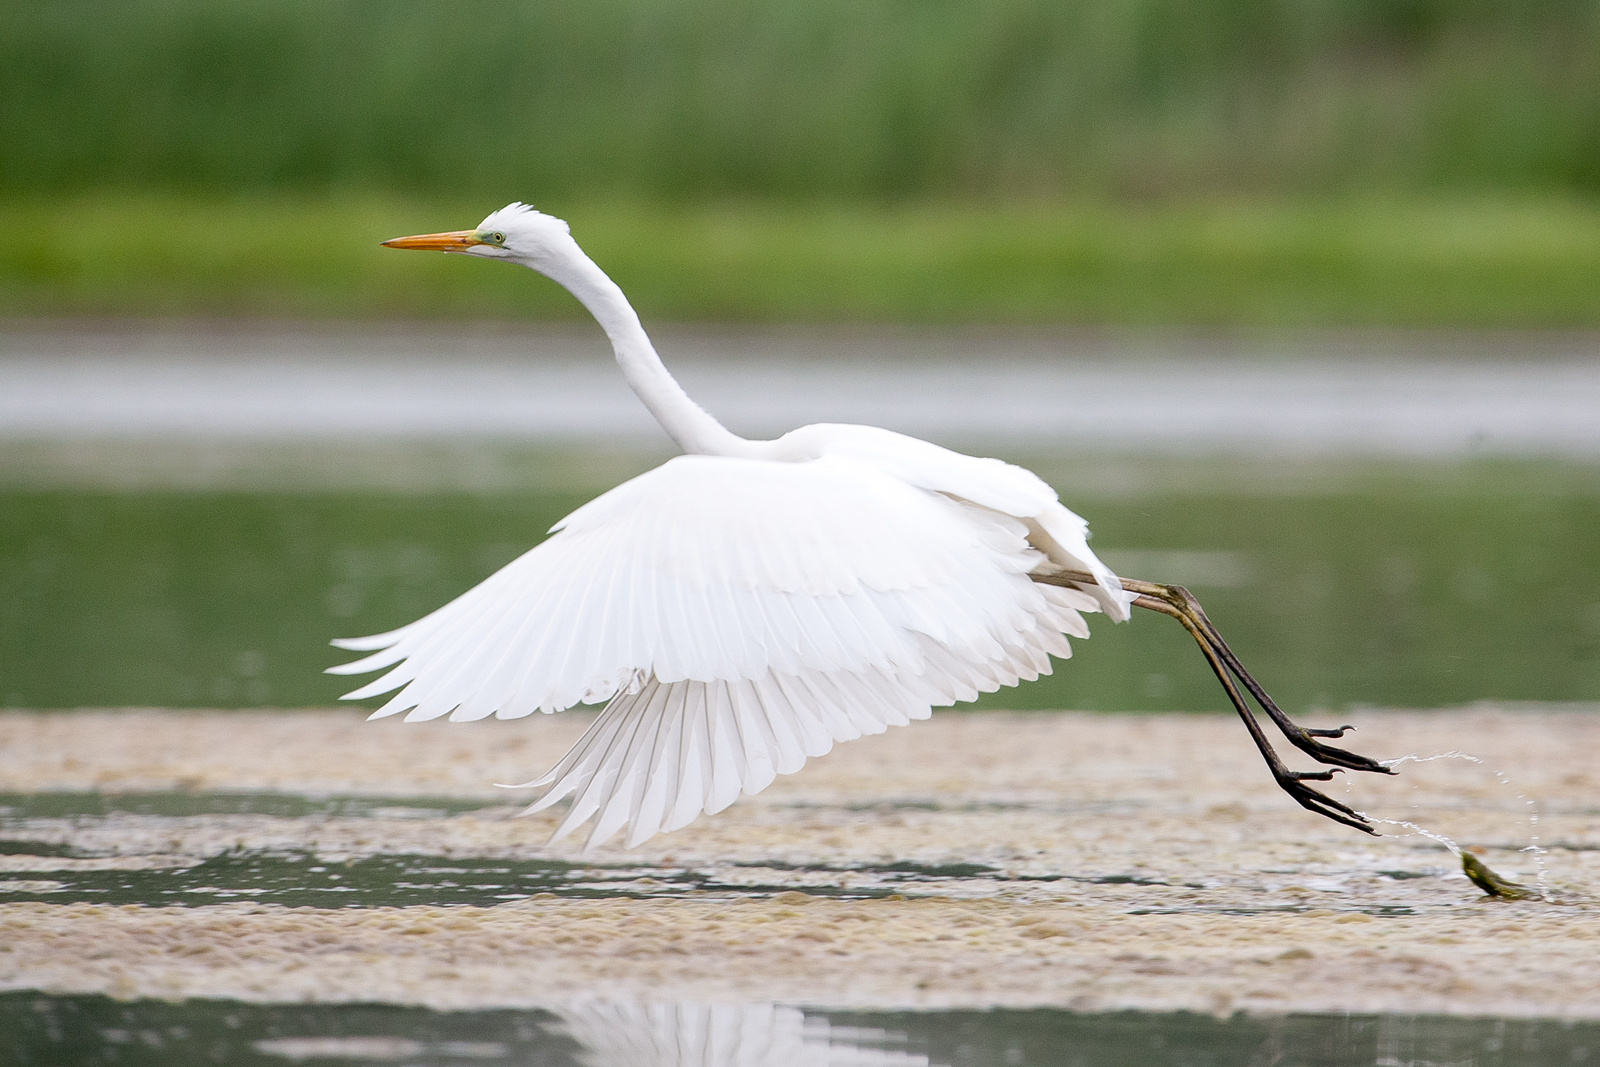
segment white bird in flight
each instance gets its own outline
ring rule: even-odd
[[[406,720],[511,718],[604,702],[592,726],[549,773],[526,785],[547,787],[530,812],[573,798],[556,839],[594,818],[588,848],[624,830],[630,847],[758,792],[833,746],[1052,671],[1050,656],[1070,657],[1069,637],[1088,638],[1085,612],[1127,621],[1132,605],[1174,616],[1194,635],[1280,785],[1306,808],[1371,833],[1363,815],[1304,784],[1335,771],[1291,772],[1277,756],[1233,679],[1239,680],[1294,745],[1329,766],[1388,772],[1373,760],[1316,741],[1348,730],[1308,730],[1293,723],[1243,669],[1190,595],[1180,587],[1120,579],[1089,549],[1087,527],[1036,474],[999,460],[972,457],[881,428],[834,424],[807,425],[770,441],[745,441],[695,404],[666,370],[622,290],[580,249],[565,222],[516,202],[489,215],[476,229],[392,239],[388,247],[454,252],[524,265],[563,285],[593,314],[611,342],[624,378],[684,454],[603,494],[557,523],[545,541],[442,608],[389,634],[333,642],[369,656],[330,669],[333,674],[387,673],[344,697],[357,700],[395,692],[372,718],[406,713]]]

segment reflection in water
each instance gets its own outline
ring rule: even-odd
[[[542,1048],[520,1062],[528,1067],[571,1061],[586,1067],[929,1067],[928,1057],[882,1046],[905,1042],[905,1037],[869,1027],[832,1028],[823,1016],[808,1017],[798,1009],[770,1004],[651,1003],[597,999],[551,1010],[555,1019],[541,1023],[544,1032],[572,1039],[571,1059]],[[273,1037],[252,1042],[251,1051],[295,1062],[332,1060],[350,1062],[414,1061],[445,1062],[464,1060],[510,1064],[519,1061],[510,1044],[499,1041],[422,1041],[408,1036],[368,1036]]]
[[[1600,1022],[1422,1016],[1296,1015],[1266,1017],[1126,1012],[1084,1014],[1055,1010],[966,1010],[907,1012],[820,1012],[768,1005],[702,1005],[593,1002],[550,1010],[435,1011],[387,1004],[248,1004],[226,1001],[117,1001],[101,996],[59,996],[23,991],[0,994],[0,1064],[51,1067],[114,1064],[124,1067],[191,1067],[219,1063],[264,1067],[400,1064],[433,1067],[633,1067],[647,1064],[692,1067],[852,1067],[925,1064],[943,1067],[1182,1067],[1233,1064],[1276,1064],[1303,1067],[1414,1067],[1540,1067],[1600,1061]]]
[[[577,1058],[587,1067],[900,1067],[927,1067],[928,1057],[885,1046],[904,1045],[905,1037],[869,1027],[851,1027],[835,1032],[824,1016],[807,1017],[798,1009],[770,1004],[737,1004],[651,1003],[597,1000],[556,1009],[558,1031],[569,1035],[582,1049]]]

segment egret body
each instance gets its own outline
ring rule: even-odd
[[[346,699],[393,694],[372,717],[468,720],[557,712],[581,703],[605,703],[592,726],[555,768],[529,786],[547,786],[531,811],[572,798],[557,838],[592,820],[591,847],[625,829],[629,846],[717,811],[842,742],[930,716],[931,710],[1051,672],[1051,657],[1070,657],[1069,637],[1088,637],[1085,613],[1126,621],[1133,605],[1175,616],[1194,634],[1280,784],[1309,809],[1370,832],[1357,812],[1303,784],[1334,772],[1290,772],[1274,753],[1234,680],[1243,684],[1294,744],[1329,766],[1384,771],[1383,765],[1315,740],[1344,731],[1308,731],[1290,722],[1239,664],[1189,594],[1177,587],[1121,580],[1089,549],[1087,525],[1037,475],[995,459],[975,458],[876,427],[822,424],[802,427],[769,442],[741,439],[693,402],[666,369],[620,288],[580,249],[565,222],[517,203],[489,215],[477,229],[394,239],[389,247],[440,250],[521,264],[557,281],[581,301],[606,332],[627,382],[684,454],[592,500],[557,524],[545,541],[450,603],[399,630],[334,644],[370,654],[332,673],[386,672]]]

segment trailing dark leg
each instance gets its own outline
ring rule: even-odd
[[[1291,743],[1322,763],[1376,773],[1394,773],[1391,768],[1369,758],[1316,740],[1320,737],[1340,737],[1354,727],[1346,726],[1335,729],[1310,729],[1299,726],[1280,709],[1259,683],[1248,673],[1205,614],[1196,599],[1182,586],[1157,584],[1125,579],[1124,586],[1130,591],[1158,599],[1176,609],[1199,628],[1223,662],[1245,687]]]
[[[1122,578],[1124,589],[1138,594],[1132,605],[1175,617],[1194,638],[1223,687],[1280,787],[1305,808],[1341,823],[1376,835],[1377,831],[1353,809],[1304,784],[1308,780],[1330,781],[1335,770],[1299,772],[1290,770],[1273,749],[1235,680],[1240,681],[1292,744],[1321,762],[1337,767],[1391,774],[1394,770],[1364,756],[1316,741],[1320,737],[1340,737],[1352,727],[1324,730],[1304,728],[1293,722],[1245,669],[1192,596],[1185,588]],[[1092,574],[1069,571],[1051,575],[1034,575],[1035,581],[1069,587],[1094,583]]]
[[[1376,835],[1372,826],[1357,811],[1303,783],[1309,780],[1328,781],[1336,773],[1335,769],[1316,771],[1293,771],[1286,766],[1271,745],[1223,662],[1201,629],[1178,609],[1158,598],[1142,595],[1133,602],[1135,606],[1157,611],[1177,619],[1195,638],[1207,660],[1236,709],[1278,785],[1305,808],[1341,823]]]

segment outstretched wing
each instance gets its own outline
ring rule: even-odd
[[[374,717],[408,712],[407,719],[509,717],[611,700],[584,738],[541,783],[552,786],[537,806],[575,796],[563,833],[598,814],[592,845],[629,824],[629,844],[726,806],[740,792],[753,793],[839,742],[927,715],[930,709],[1049,672],[1049,655],[1071,655],[1064,634],[1088,635],[1080,612],[1097,608],[1089,594],[1033,583],[1026,574],[1042,561],[1020,520],[908,484],[865,463],[837,456],[796,463],[685,455],[616,488],[568,516],[546,541],[436,612],[392,633],[336,643],[374,654],[333,669],[335,673],[388,672],[347,699],[395,693]]]

